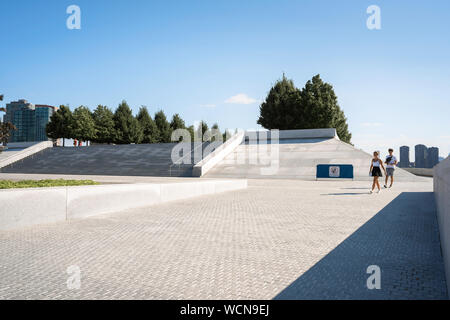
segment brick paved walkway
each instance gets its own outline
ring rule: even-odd
[[[251,180],[247,190],[174,202],[111,215],[8,232],[0,232],[0,299],[270,299],[274,298],[291,299],[326,298],[399,299],[438,299],[447,298],[442,260],[440,253],[431,183],[398,183],[395,188],[378,195],[362,194],[367,192],[367,182],[312,182],[280,180]],[[366,285],[366,267],[377,264],[381,269],[381,290],[367,290]],[[81,289],[69,290],[66,283],[69,276],[66,271],[73,264],[81,269]]]

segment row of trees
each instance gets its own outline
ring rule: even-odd
[[[307,82],[304,88],[301,90],[294,86],[293,81],[288,79],[283,74],[283,78],[277,82],[271,89],[265,101],[260,105],[260,115],[257,123],[268,129],[278,129],[282,130],[295,129],[336,128],[337,133],[341,140],[346,142],[351,143],[351,134],[348,129],[347,119],[338,104],[336,95],[331,85],[325,82],[317,75]]]
[[[179,129],[185,129],[189,131],[192,141],[196,132],[194,126],[186,127],[185,123],[179,114],[175,114],[170,122],[167,119],[165,113],[161,110],[155,113],[154,118],[151,117],[146,107],[142,106],[136,116],[133,116],[131,109],[124,100],[114,112],[106,106],[100,105],[92,112],[85,106],[77,107],[72,113],[69,107],[62,105],[51,117],[46,129],[48,136],[53,139],[65,138],[104,144],[157,143],[166,143],[171,142],[172,131]],[[202,121],[197,130],[201,130],[203,134],[210,131],[206,123]],[[217,124],[214,124],[212,128],[216,132],[220,132]]]
[[[1,143],[5,146],[6,146],[13,130],[17,130],[17,129],[12,123],[8,122],[3,122],[0,118],[0,143]],[[4,95],[2,93],[0,96],[0,101],[4,101],[3,100]],[[6,109],[2,108],[0,108],[0,111],[6,111]]]

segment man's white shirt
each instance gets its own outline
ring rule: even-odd
[[[387,165],[386,168],[395,168],[395,163],[397,160],[398,159],[394,156],[393,155],[390,161]],[[387,155],[389,156],[386,156],[386,162],[388,158],[392,156]]]

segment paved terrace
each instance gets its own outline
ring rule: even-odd
[[[247,190],[185,200],[100,217],[0,233],[0,298],[5,299],[291,299],[447,299],[443,265],[440,250],[431,179],[427,182],[399,183],[392,189],[377,195],[368,195],[368,182],[336,181],[250,180]],[[381,269],[381,290],[367,290],[366,284],[368,265],[378,265]],[[67,290],[67,266],[76,265],[81,269],[81,289]]]

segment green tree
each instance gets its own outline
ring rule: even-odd
[[[107,107],[102,105],[98,105],[94,111],[92,115],[95,125],[95,130],[96,132],[95,139],[92,139],[93,142],[102,143],[107,143],[109,144],[114,142],[115,136],[115,128],[114,115],[112,111]]]
[[[282,130],[293,129],[295,126],[296,111],[298,104],[298,99],[300,95],[300,91],[294,85],[293,81],[286,78],[284,73],[282,79],[276,82],[274,86],[270,90],[266,99],[260,106],[260,115],[257,123],[268,129],[278,129]]]
[[[170,123],[170,127],[172,131],[174,130],[181,129],[185,129],[185,123],[183,119],[178,115],[180,114],[174,114]]]
[[[307,82],[304,88],[300,90],[295,87],[292,80],[288,80],[283,74],[282,80],[278,81],[270,91],[265,101],[260,108],[260,116],[257,123],[268,129],[281,129],[279,130],[299,129],[336,128],[337,133],[341,140],[345,142],[351,143],[351,134],[348,130],[347,120],[337,101],[337,97],[331,85],[325,82],[317,75]]]
[[[91,112],[88,108],[84,106],[80,106],[74,110],[73,115],[73,122],[71,134],[73,139],[76,139],[80,141],[90,141],[95,139],[96,134],[95,123]]]
[[[223,142],[227,141],[232,135],[233,137],[233,132],[231,130],[227,129],[226,129],[222,136],[223,136]]]
[[[298,110],[298,114],[302,116],[297,118],[300,120],[297,126],[299,128],[311,129],[318,128],[335,128],[340,139],[345,142],[351,143],[351,134],[348,130],[347,120],[343,112],[338,105],[337,97],[333,89],[332,85],[322,81],[319,74],[309,80],[301,92],[301,106]]]
[[[143,132],[137,119],[133,115],[131,110],[126,101],[122,101],[119,105],[115,112],[113,117],[115,125],[115,143],[120,144],[141,143],[143,136]]]
[[[9,122],[0,122],[0,142],[3,143],[3,146],[6,147],[8,143],[9,139],[11,135],[11,131],[16,130],[18,129],[11,123]],[[1,152],[1,148],[0,150]]]
[[[156,113],[154,118],[155,120],[156,125],[159,131],[159,142],[163,143],[167,143],[171,142],[171,134],[172,132],[170,127],[170,123],[168,122],[164,112],[161,110]]]
[[[46,130],[47,136],[53,139],[58,139],[63,138],[63,146],[65,146],[65,139],[70,139],[72,136],[71,132],[73,124],[73,116],[71,111],[68,106],[61,105],[56,112],[53,113],[48,124],[47,123]]]
[[[212,127],[211,128],[211,140],[212,142],[217,141],[222,141],[226,140],[224,139],[222,134],[217,123],[214,123]]]
[[[189,133],[191,138],[191,142],[194,142],[195,136],[195,129],[193,125],[192,125],[187,128],[187,129]]]
[[[180,114],[174,114],[170,123],[170,128],[171,132],[173,132],[178,129],[186,129],[185,123],[183,119],[178,115]],[[182,141],[182,138],[179,138],[178,142]]]
[[[202,141],[210,141],[211,139],[211,133],[208,126],[206,122],[202,120],[199,124],[197,129],[196,132],[198,136],[201,136]]]
[[[159,141],[159,130],[155,123],[151,117],[147,109],[147,107],[143,106],[142,106],[139,111],[138,116],[137,114],[137,119],[139,122],[143,132],[143,136],[142,143],[158,143]]]

